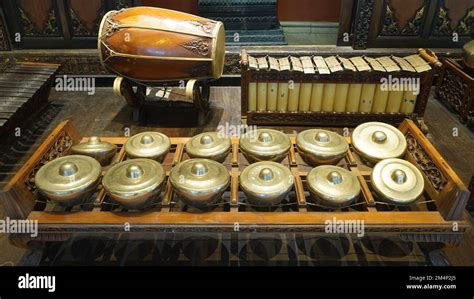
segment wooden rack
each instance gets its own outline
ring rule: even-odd
[[[468,126],[472,130],[474,130],[474,82],[473,73],[469,74],[466,68],[463,67],[462,60],[457,60],[449,58],[442,58],[442,70],[441,70],[436,89],[436,97],[453,111],[458,114],[460,120]]]
[[[239,138],[232,138],[232,150],[224,163],[232,177],[228,191],[224,193],[222,203],[205,211],[198,211],[183,204],[175,194],[169,180],[159,202],[144,211],[133,211],[122,208],[111,201],[100,185],[92,203],[67,209],[52,204],[38,193],[34,184],[34,176],[38,169],[50,160],[66,155],[73,144],[86,141],[88,137],[81,136],[68,121],[62,122],[46,139],[33,155],[4,188],[1,196],[7,215],[12,218],[38,220],[40,236],[49,240],[75,233],[124,233],[124,224],[130,224],[130,232],[154,233],[159,232],[201,232],[206,233],[223,232],[260,232],[325,233],[326,220],[364,220],[365,234],[398,236],[405,240],[459,243],[468,227],[464,212],[470,193],[456,174],[444,160],[412,121],[406,119],[399,128],[407,137],[408,149],[405,159],[415,164],[425,176],[425,193],[415,204],[406,207],[389,205],[378,201],[371,191],[370,182],[371,168],[363,164],[359,156],[351,149],[339,165],[348,169],[358,176],[363,190],[359,199],[352,207],[333,209],[318,206],[313,202],[305,185],[306,176],[311,168],[304,163],[295,149],[295,137],[291,137],[293,145],[289,154],[282,163],[290,169],[295,177],[293,190],[280,206],[272,208],[264,208],[247,205],[245,196],[239,188],[239,174],[249,164],[238,149]],[[167,176],[174,165],[189,158],[184,151],[184,145],[189,138],[171,138],[172,148],[163,163]],[[118,145],[119,149],[112,164],[126,159],[123,145],[128,138],[102,138],[102,140]]]

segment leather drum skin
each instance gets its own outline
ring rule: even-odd
[[[151,7],[135,7],[114,11],[110,11],[104,16],[99,29],[98,46],[101,61],[105,68],[118,75],[144,84],[156,82],[188,80],[189,79],[217,79],[222,75],[224,63],[225,49],[225,33],[223,23],[176,11]]]

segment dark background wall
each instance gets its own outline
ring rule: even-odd
[[[325,21],[338,22],[341,5],[341,0],[298,0],[296,1],[292,0],[278,0],[278,16],[280,21]]]

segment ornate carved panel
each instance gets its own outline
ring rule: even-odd
[[[446,178],[438,167],[433,161],[424,149],[418,142],[416,138],[410,133],[406,134],[407,143],[407,147],[408,151],[413,157],[420,168],[434,188],[438,192],[442,191],[447,183],[447,179]]]
[[[468,87],[463,81],[461,77],[454,74],[450,69],[446,69],[438,93],[438,97],[446,102],[453,109],[459,114],[462,113],[464,96],[468,91]]]
[[[474,130],[474,81],[471,76],[468,69],[463,68],[461,60],[446,58],[442,60],[443,64],[442,71],[438,80],[436,91],[436,98],[457,114],[461,122],[466,124],[472,130]]]
[[[425,0],[413,0],[409,1],[395,0],[389,0],[386,6],[385,15],[383,19],[383,25],[381,35],[401,35],[414,36],[419,35],[422,27],[425,13]]]
[[[354,48],[358,49],[362,48],[366,48],[368,36],[368,32],[369,32],[372,14],[373,12],[374,0],[360,0],[358,10],[358,17],[356,21],[356,26],[354,40]]]
[[[75,36],[94,36],[97,34],[100,22],[107,9],[106,4],[104,0],[68,0],[68,4],[71,21],[71,25]]]
[[[17,38],[16,40],[10,40],[11,47],[15,49],[36,49],[67,48],[71,49],[78,48],[97,48],[96,38],[103,15],[110,10],[118,10],[122,8],[133,6],[134,2],[131,0],[0,0],[5,16],[10,38]],[[19,39],[17,33],[21,34]]]
[[[457,0],[443,0],[440,4],[436,24],[434,30],[434,34],[438,36],[452,36],[452,32],[467,36],[471,34],[474,20],[474,0],[465,0],[461,1]]]
[[[474,0],[342,0],[348,10],[341,15],[338,45],[347,45],[347,41],[343,42],[345,34],[349,31],[353,47],[357,49],[364,49],[368,47],[383,48],[401,47],[408,48],[418,48],[422,47],[435,48],[459,48],[469,40],[474,31],[472,27],[474,18]],[[458,33],[458,38],[453,40],[453,32]]]
[[[23,36],[60,36],[58,22],[53,0],[37,0],[33,1],[29,0],[17,0],[17,7],[19,16],[23,31]]]

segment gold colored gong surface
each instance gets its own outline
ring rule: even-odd
[[[193,137],[186,143],[185,148],[188,155],[192,158],[205,158],[214,160],[219,162],[223,162],[226,158],[231,148],[231,143],[230,139],[222,136],[215,132],[210,132],[197,135]]]
[[[75,145],[71,147],[71,153],[77,155],[85,155],[93,158],[97,160],[100,164],[104,166],[110,163],[110,161],[115,155],[117,150],[117,146],[113,144],[108,142],[104,142],[98,137],[92,137],[86,142]]]
[[[240,148],[245,157],[247,158],[250,163],[265,161],[281,162],[289,152],[291,145],[290,139],[285,133],[270,129],[260,129],[251,131],[240,137]]]
[[[59,203],[67,205],[72,205],[78,203],[77,199],[81,196],[96,188],[102,169],[98,161],[88,156],[78,155],[69,155],[50,161],[39,169],[35,177],[35,182],[36,186],[40,192],[50,199]]]
[[[346,154],[349,149],[348,143],[344,137],[334,132],[320,129],[311,129],[298,133],[296,140],[297,150],[305,162],[312,166],[331,164],[337,164]]]
[[[355,149],[362,157],[364,159],[370,163],[375,164],[380,161],[386,159],[403,157],[406,151],[407,147],[406,139],[402,132],[396,128],[388,124],[379,122],[369,122],[358,126],[354,131],[352,135],[352,143]]]
[[[166,154],[168,153],[171,146],[171,142],[169,138],[165,135],[161,133],[157,132],[143,132],[135,135],[129,138],[129,139],[125,144],[125,150],[127,154],[130,158],[147,158],[155,160],[161,162]]]
[[[132,159],[116,164],[109,169],[102,180],[103,187],[111,197],[125,206],[130,207],[138,207],[144,204],[147,200],[161,192],[161,188],[165,178],[165,172],[163,166],[155,160],[147,159]]]
[[[294,178],[289,169],[283,165],[275,162],[264,161],[252,164],[246,167],[240,174],[240,185],[244,193],[246,194],[248,202],[255,205],[268,206],[278,205],[286,196],[293,186],[294,182]]]
[[[408,205],[414,203],[420,196],[423,192],[424,188],[424,179],[421,173],[416,166],[409,162],[401,159],[387,159],[378,163],[373,169],[371,176],[371,184],[373,188],[382,200],[397,205]]]
[[[331,207],[341,207],[349,205],[355,201],[359,196],[361,189],[360,184],[357,177],[352,173],[350,171],[340,167],[329,165],[324,165],[313,168],[307,176],[307,186],[310,192],[317,201],[319,203],[324,206]]]
[[[190,159],[179,163],[171,170],[170,181],[176,193],[182,198],[184,202],[190,205],[200,207],[213,204],[219,200],[222,194],[227,188],[230,182],[230,178],[229,171],[221,164],[215,161],[207,159]]]

